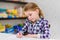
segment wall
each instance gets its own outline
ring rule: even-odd
[[[49,20],[49,22],[51,25],[50,31],[51,33],[51,38],[58,39],[60,39],[60,35],[59,37],[60,33],[60,30],[59,32],[60,26],[60,17],[59,19],[60,15],[60,7],[59,3],[60,5],[60,0],[26,0],[26,2],[34,2],[38,4],[38,5],[43,11],[45,15],[45,18]]]

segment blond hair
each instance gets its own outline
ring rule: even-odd
[[[23,9],[23,11],[34,10],[38,9],[39,11],[39,16],[42,17],[40,16],[44,17],[44,16],[41,10],[37,5],[38,4],[33,3],[29,3],[25,5]]]

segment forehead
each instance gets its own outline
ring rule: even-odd
[[[27,16],[35,14],[35,12],[30,10],[26,11],[25,12],[26,17]]]
[[[25,13],[35,12],[35,10],[28,10],[24,12],[27,12]]]

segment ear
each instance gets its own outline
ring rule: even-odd
[[[37,10],[35,11],[39,13],[39,9],[35,9]]]

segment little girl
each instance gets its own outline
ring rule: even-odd
[[[49,31],[49,27],[48,20],[45,20],[42,12],[40,8],[34,3],[29,3],[25,5],[24,8],[24,12],[27,17],[26,21],[25,22],[24,26],[22,30],[22,32],[17,33],[17,37],[21,37],[20,38],[23,36],[35,38],[49,38],[49,33],[50,35]],[[27,34],[26,35],[26,33],[27,33]]]

